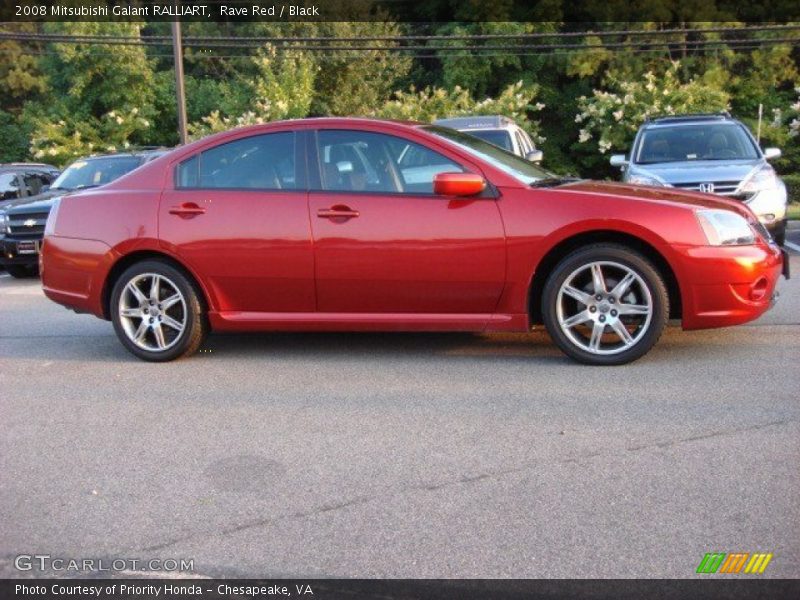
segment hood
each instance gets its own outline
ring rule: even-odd
[[[610,182],[584,180],[559,186],[558,190],[609,195],[626,199],[677,204],[681,204],[691,208],[725,209],[734,211],[745,216],[749,216],[747,210],[741,202],[720,196],[665,187],[659,187]]]
[[[56,197],[65,195],[65,190],[49,190],[34,196],[8,201],[0,204],[0,212],[6,212],[12,214],[22,212],[42,211],[49,210],[54,203]]]
[[[632,165],[629,174],[652,174],[671,184],[683,184],[687,183],[733,181],[740,182],[756,167],[765,163],[762,158],[756,159],[722,161],[716,160],[697,160],[636,165]]]

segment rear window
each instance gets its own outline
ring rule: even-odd
[[[513,146],[510,134],[507,130],[463,130],[463,132],[483,140],[509,151],[513,151]]]
[[[292,131],[246,137],[211,148],[180,163],[176,175],[176,186],[180,188],[225,189],[258,189],[262,190],[297,189],[297,182],[295,170],[295,135]]]

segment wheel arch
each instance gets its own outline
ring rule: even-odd
[[[212,305],[208,291],[197,276],[184,264],[169,254],[151,249],[144,249],[131,252],[120,257],[111,267],[104,281],[101,297],[103,316],[106,320],[110,320],[110,304],[112,291],[117,281],[124,271],[132,265],[145,260],[160,260],[181,271],[196,288],[204,311],[208,311]]]
[[[681,319],[683,310],[680,285],[673,268],[665,257],[654,245],[635,235],[617,230],[591,230],[572,235],[560,241],[547,251],[537,265],[529,286],[527,305],[532,324],[542,324],[541,304],[540,300],[548,277],[559,262],[570,253],[583,246],[596,243],[616,243],[627,247],[643,255],[652,262],[664,279],[669,297],[671,319]]]

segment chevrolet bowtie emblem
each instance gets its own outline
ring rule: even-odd
[[[36,220],[34,219],[26,219],[28,220],[24,221],[23,225],[27,227],[34,227],[36,224]]]

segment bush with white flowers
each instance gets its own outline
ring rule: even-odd
[[[673,62],[662,75],[649,71],[641,80],[631,81],[611,80],[611,90],[594,90],[591,97],[581,96],[578,101],[579,111],[574,120],[579,125],[578,140],[581,144],[592,143],[604,154],[612,150],[624,151],[629,147],[640,125],[649,117],[678,114],[729,110],[729,93],[693,78],[686,82],[679,80],[679,62]]]
[[[77,158],[96,153],[123,151],[131,146],[130,140],[136,136],[141,137],[151,126],[150,121],[141,115],[139,109],[135,107],[127,109],[111,111],[98,118],[48,120],[44,119],[36,122],[36,131],[31,139],[30,152],[35,159],[63,165]]]
[[[511,118],[531,135],[536,143],[540,144],[546,140],[540,133],[540,121],[531,119],[531,115],[541,111],[546,105],[535,101],[539,91],[538,85],[525,85],[521,80],[516,83],[508,86],[496,97],[476,101],[467,89],[456,86],[451,89],[436,87],[427,87],[419,91],[412,86],[407,92],[401,91],[395,92],[393,98],[370,114],[380,118],[429,122],[442,118],[477,115],[503,115]]]

